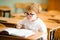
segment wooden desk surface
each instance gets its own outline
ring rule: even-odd
[[[21,19],[12,18],[0,17],[0,20],[4,20],[8,22],[6,23],[16,24],[18,20],[19,21]]]
[[[42,38],[43,37],[43,33],[41,32],[36,32],[36,33],[24,39],[35,40],[39,38]],[[5,28],[1,27],[0,28],[1,30],[0,31],[2,31],[7,28],[9,27],[3,27]],[[22,38],[24,38],[23,36]],[[12,35],[12,37],[13,37],[13,36]],[[17,37],[18,37],[18,36],[17,35]]]
[[[35,39],[42,38],[43,37],[43,33],[41,32],[35,32],[37,33],[29,37],[27,38],[29,39]]]
[[[39,16],[46,24],[48,31],[48,40],[50,40],[50,32],[54,30],[58,30],[60,27],[60,23],[55,22],[57,21],[53,21],[56,20],[60,20],[60,12],[56,11],[49,11],[46,13],[40,14]],[[53,20],[49,20],[50,19],[55,19]]]
[[[11,8],[7,6],[0,6],[0,10],[5,11],[11,10]]]

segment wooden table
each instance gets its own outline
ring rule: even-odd
[[[59,29],[60,27],[60,25],[56,23],[52,23],[46,22],[46,24],[48,32],[48,40],[53,40],[54,38],[54,34],[55,30]]]
[[[11,17],[11,8],[6,6],[0,6],[0,14],[2,15],[3,12],[3,17],[5,17],[5,13],[9,13],[9,17]]]
[[[43,34],[42,32],[37,32],[35,34],[31,35],[32,36],[26,37],[26,38],[20,36],[20,37],[19,36],[9,36],[9,35],[5,35],[5,36],[4,35],[0,35],[0,37],[1,37],[0,40],[1,40],[2,36],[3,36],[3,39],[2,40],[4,39],[4,40],[7,40],[10,37],[11,38],[14,40],[16,38],[16,39],[27,39],[27,40],[36,40],[43,37],[43,35],[45,35],[45,34]],[[5,27],[3,28],[4,27],[0,28],[2,30],[8,28],[8,27]],[[4,36],[6,39],[4,39]],[[7,38],[6,37],[7,37]]]
[[[3,22],[0,21],[0,23],[1,23],[8,27],[14,27],[15,29],[16,25],[16,23],[21,19],[12,18],[0,17],[0,20],[3,20]]]
[[[54,38],[54,34],[55,30],[59,29],[60,27],[60,23],[59,23],[54,20],[60,20],[60,12],[56,12],[50,11],[49,12],[37,15],[45,22],[45,23],[47,27],[48,31],[48,40],[53,40]],[[53,33],[53,37],[52,35]]]
[[[52,16],[52,14],[49,15],[49,14],[39,14],[39,16],[45,23],[47,27],[48,30],[48,40],[52,40],[52,38],[51,38],[51,33],[53,33],[53,36],[54,36],[54,31],[60,28],[60,24],[52,20],[49,20],[49,19],[57,19],[57,20],[60,20],[60,15],[59,14],[56,14],[56,15],[53,14],[54,16]],[[21,20],[21,18],[22,16],[17,16],[13,18],[8,18],[6,19],[8,21],[8,23],[16,24],[18,20]],[[0,18],[5,20],[4,18]],[[10,20],[10,19],[12,19]],[[15,20],[15,19],[17,19]],[[9,21],[8,20],[9,20]],[[12,21],[13,20],[13,21]],[[53,38],[54,38],[54,37]]]
[[[16,24],[19,20],[22,20],[20,19],[12,18],[0,17],[0,20],[3,20],[8,21],[6,23]]]
[[[55,30],[59,28],[60,28],[59,26],[60,25],[54,22],[51,22],[47,21],[45,22],[48,30],[48,34],[49,38],[48,39],[50,40],[51,31],[52,33],[54,29]],[[9,18],[4,18],[0,17],[1,21],[2,19],[7,21],[7,23],[14,24],[16,24],[18,20],[19,21],[21,19]]]

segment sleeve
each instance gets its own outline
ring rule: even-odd
[[[42,20],[41,20],[39,24],[39,28],[41,29],[38,30],[44,33],[47,33],[47,29],[46,26]]]
[[[22,26],[23,25],[24,25],[26,19],[24,17],[24,19],[17,22],[17,24],[16,28],[21,28]]]

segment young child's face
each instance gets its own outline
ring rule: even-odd
[[[29,11],[25,13],[25,14],[27,18],[27,19],[31,21],[36,19],[37,17],[37,16],[36,12],[32,11]]]

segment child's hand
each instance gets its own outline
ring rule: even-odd
[[[22,25],[21,29],[25,29],[25,27],[26,26]]]

